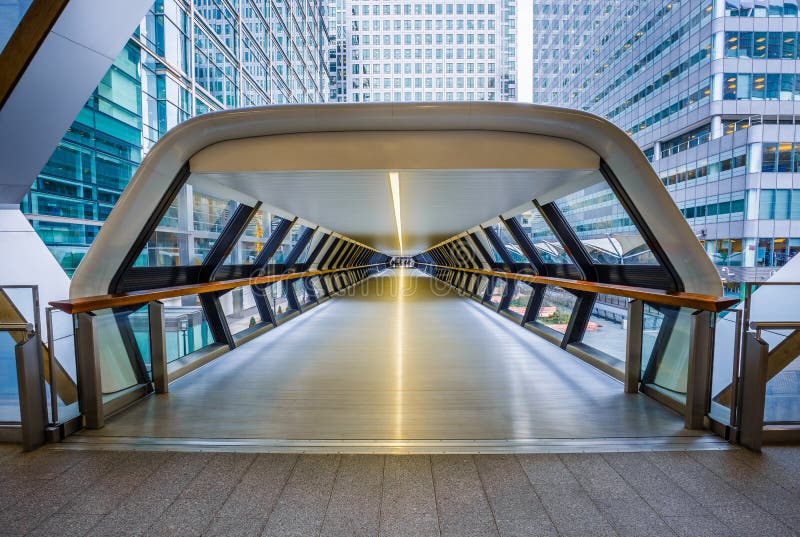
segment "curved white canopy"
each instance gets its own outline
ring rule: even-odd
[[[681,214],[637,146],[623,132],[601,118],[573,110],[512,103],[439,103],[435,104],[342,104],[279,106],[227,111],[197,117],[170,131],[148,154],[75,274],[70,295],[77,297],[108,292],[108,285],[182,166],[189,162],[189,182],[204,191],[251,204],[256,200],[354,239],[389,255],[399,251],[389,173],[398,173],[404,254],[413,254],[531,200],[545,203],[603,180],[598,170],[601,160],[606,162],[673,264],[687,291],[718,294],[722,291],[719,276]]]

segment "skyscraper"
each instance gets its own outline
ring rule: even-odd
[[[216,110],[276,103],[322,102],[327,96],[327,33],[323,0],[246,0],[235,2],[224,0],[156,0],[65,136],[21,205],[39,234],[68,273],[75,268],[147,151],[166,131],[193,116]],[[189,261],[206,247],[215,231],[185,215],[191,203],[201,207],[216,207],[220,202],[196,192],[183,192],[178,198],[187,202],[171,209],[161,226],[161,238],[173,244]],[[269,215],[264,216],[268,228]]]
[[[488,0],[479,2],[411,0],[400,2],[377,2],[366,0],[330,0],[328,17],[332,41],[328,68],[330,77],[330,100],[350,102],[462,101],[466,100],[495,101],[516,100],[516,0]]]
[[[798,10],[796,1],[695,0],[598,3],[577,7],[579,16],[567,19],[565,10],[576,10],[563,1],[535,1],[534,71],[534,101],[583,109],[610,119],[631,136],[643,150],[724,278],[728,292],[739,292],[739,282],[765,279],[800,251],[800,155],[795,115],[800,94],[800,49],[798,45]],[[616,231],[610,215],[602,225],[593,225],[585,238]],[[550,48],[552,43],[567,37],[570,42],[583,45]]]

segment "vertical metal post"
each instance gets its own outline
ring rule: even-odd
[[[740,428],[739,433],[739,443],[752,450],[759,451],[762,444],[768,361],[768,344],[753,333],[748,331],[745,335],[745,344],[743,349],[742,370],[742,378],[740,386],[741,398],[741,407],[739,411]]]
[[[691,316],[690,324],[689,355],[686,401],[685,424],[686,429],[702,429],[704,425],[704,419],[710,408],[714,332],[712,324],[715,319],[709,311],[695,311]]]
[[[163,394],[169,391],[169,382],[167,368],[167,362],[165,332],[165,325],[164,304],[159,301],[151,301],[148,305],[150,348],[150,356],[152,377],[156,393]]]
[[[24,451],[31,451],[44,444],[46,440],[45,432],[47,424],[47,411],[41,355],[41,340],[35,332],[31,331],[15,348],[17,378],[18,383],[22,437]]]
[[[51,424],[57,424],[59,420],[58,406],[57,377],[57,368],[55,352],[55,348],[52,318],[54,307],[46,307],[46,316],[47,342],[50,383],[49,387],[51,404]]]
[[[98,429],[104,426],[103,402],[101,376],[100,358],[95,321],[95,314],[88,312],[77,314],[76,361],[79,407],[80,411],[84,418],[84,423],[87,428]]]
[[[625,374],[624,389],[626,393],[638,393],[641,374],[643,325],[644,303],[640,300],[630,300],[627,305],[627,328]]]

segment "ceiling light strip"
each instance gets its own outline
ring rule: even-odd
[[[389,179],[393,202],[396,225],[399,245],[400,247],[400,255],[403,256],[403,250],[402,225],[401,216],[400,199],[399,172],[389,172]]]

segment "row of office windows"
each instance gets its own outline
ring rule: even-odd
[[[749,218],[757,218],[763,220],[800,220],[800,189],[760,189],[759,191],[748,191],[748,214]],[[755,201],[756,192],[758,192],[758,197],[757,214]],[[752,204],[752,210],[749,208]]]
[[[495,62],[458,62],[436,63],[426,63],[418,62],[416,63],[375,63],[369,64],[365,63],[357,64],[352,64],[351,70],[353,75],[383,74],[388,75],[394,73],[395,75],[404,74],[419,74],[426,73],[430,74],[435,73],[440,74],[445,73],[449,74],[456,73],[495,73]]]
[[[725,36],[725,57],[736,57],[782,59],[800,59],[800,40],[797,32],[776,32],[726,31]]]
[[[767,1],[761,0],[756,1],[750,0],[725,0],[725,12],[727,16],[744,17],[798,17],[798,5],[796,0],[771,0]]]
[[[390,48],[382,49],[378,48],[372,49],[365,48],[352,50],[351,55],[351,61],[368,60],[393,60],[398,61],[404,59],[409,60],[413,58],[430,60],[435,59],[439,60],[446,59],[495,59],[496,55],[496,49],[492,48],[469,48],[413,48]]]
[[[370,0],[360,0],[364,2],[360,9],[360,15],[369,15],[370,13],[374,16],[382,15],[386,16],[391,15],[454,15],[481,15],[486,14],[493,15],[497,12],[495,3],[460,3],[446,2],[405,4],[375,3]],[[359,6],[354,4],[351,8],[351,15],[359,15]]]
[[[667,51],[671,50],[673,46],[680,42],[688,35],[707,17],[707,12],[701,7],[683,24],[666,37],[663,41],[635,62],[602,91],[594,97],[594,101],[598,102],[616,88],[620,86]]]
[[[665,186],[678,185],[685,182],[706,179],[714,179],[722,173],[737,171],[744,172],[747,168],[747,155],[746,148],[742,147],[734,151],[732,155],[728,156],[724,156],[720,155],[718,160],[710,162],[706,159],[693,162],[681,167],[668,170],[660,174],[660,178]]]
[[[701,242],[712,261],[718,266],[773,267],[780,267],[800,253],[800,238],[782,237],[773,237],[765,238],[732,238],[708,240],[702,240]]]
[[[440,77],[434,78],[428,77],[423,79],[422,77],[410,78],[384,78],[381,86],[381,78],[353,78],[352,85],[352,89],[377,89],[381,89],[420,88],[433,89],[434,87],[438,89],[445,88],[468,88],[491,89],[496,87],[496,78],[477,77],[450,77],[444,78]]]
[[[702,199],[693,200],[694,204],[681,207],[681,211],[687,219],[715,216],[731,216],[724,220],[800,220],[800,189],[753,189],[746,192],[742,191],[720,195],[720,199],[730,196],[730,198],[704,203]]]
[[[730,194],[732,199],[723,201],[708,203],[702,203],[681,208],[681,211],[687,220],[698,218],[719,216],[723,217],[722,221],[729,220],[739,220],[743,219],[745,211],[745,205],[744,192],[738,192]]]
[[[782,73],[724,73],[723,100],[800,100],[800,74]]]
[[[612,28],[598,40],[593,53],[596,56],[607,50],[606,43],[614,37],[624,32],[629,32],[632,36],[621,44],[622,45],[604,60],[598,59],[592,63],[600,66],[594,71],[595,78],[614,66],[618,60],[635,49],[635,43],[647,37],[649,32],[663,27],[662,19],[671,14],[680,3],[673,1],[665,3],[663,7],[659,9],[640,27],[633,32],[627,25],[630,19],[624,16],[619,18]],[[711,1],[705,1],[690,17],[695,17],[699,12],[701,24],[710,18],[712,10]],[[586,77],[582,84],[583,89],[589,87],[593,82],[592,77]],[[661,54],[674,44],[670,41],[669,45],[658,53]]]
[[[354,92],[352,95],[353,102],[390,102],[433,101],[446,101],[450,102],[455,101],[493,101],[497,100],[497,93],[493,91],[461,92],[422,92],[418,91],[414,92],[404,91],[406,92],[378,92],[364,93]]]
[[[663,72],[662,75],[629,98],[608,113],[609,118],[615,117],[640,101],[648,98],[651,94],[675,81],[679,80],[682,76],[688,73],[695,67],[709,61],[711,54],[711,43],[709,39],[699,50],[683,61],[671,68]],[[595,97],[595,102],[606,96],[605,92]]]
[[[420,32],[424,29],[429,32],[435,30],[439,31],[446,30],[451,31],[456,30],[463,31],[464,29],[472,31],[476,29],[481,30],[487,29],[491,30],[495,30],[495,23],[494,19],[470,19],[466,20],[462,19],[439,19],[413,20],[407,19],[402,21],[398,19],[382,19],[384,20],[372,19],[371,31],[376,32],[380,31],[387,32],[413,31]],[[353,20],[351,23],[351,30],[355,32],[361,31],[365,32],[370,31],[370,25],[368,20],[361,21]]]
[[[800,172],[800,143],[794,142],[781,142],[777,143],[763,143],[762,149],[761,172]]]
[[[710,100],[711,92],[711,80],[710,78],[699,83],[688,89],[685,96],[673,102],[668,106],[629,127],[627,131],[630,136],[648,128],[660,122],[669,117],[674,116],[681,112],[690,110]]]
[[[481,33],[475,34],[471,33],[461,34],[415,34],[412,41],[412,35],[408,34],[402,36],[398,34],[394,35],[394,40],[389,34],[375,34],[371,36],[367,34],[360,35],[356,34],[351,36],[351,45],[355,46],[364,45],[381,45],[388,46],[393,41],[396,46],[403,44],[407,46],[413,45],[450,45],[454,44],[461,45],[465,44],[470,45],[478,44],[492,46],[496,44],[496,33],[491,33],[487,34]]]

